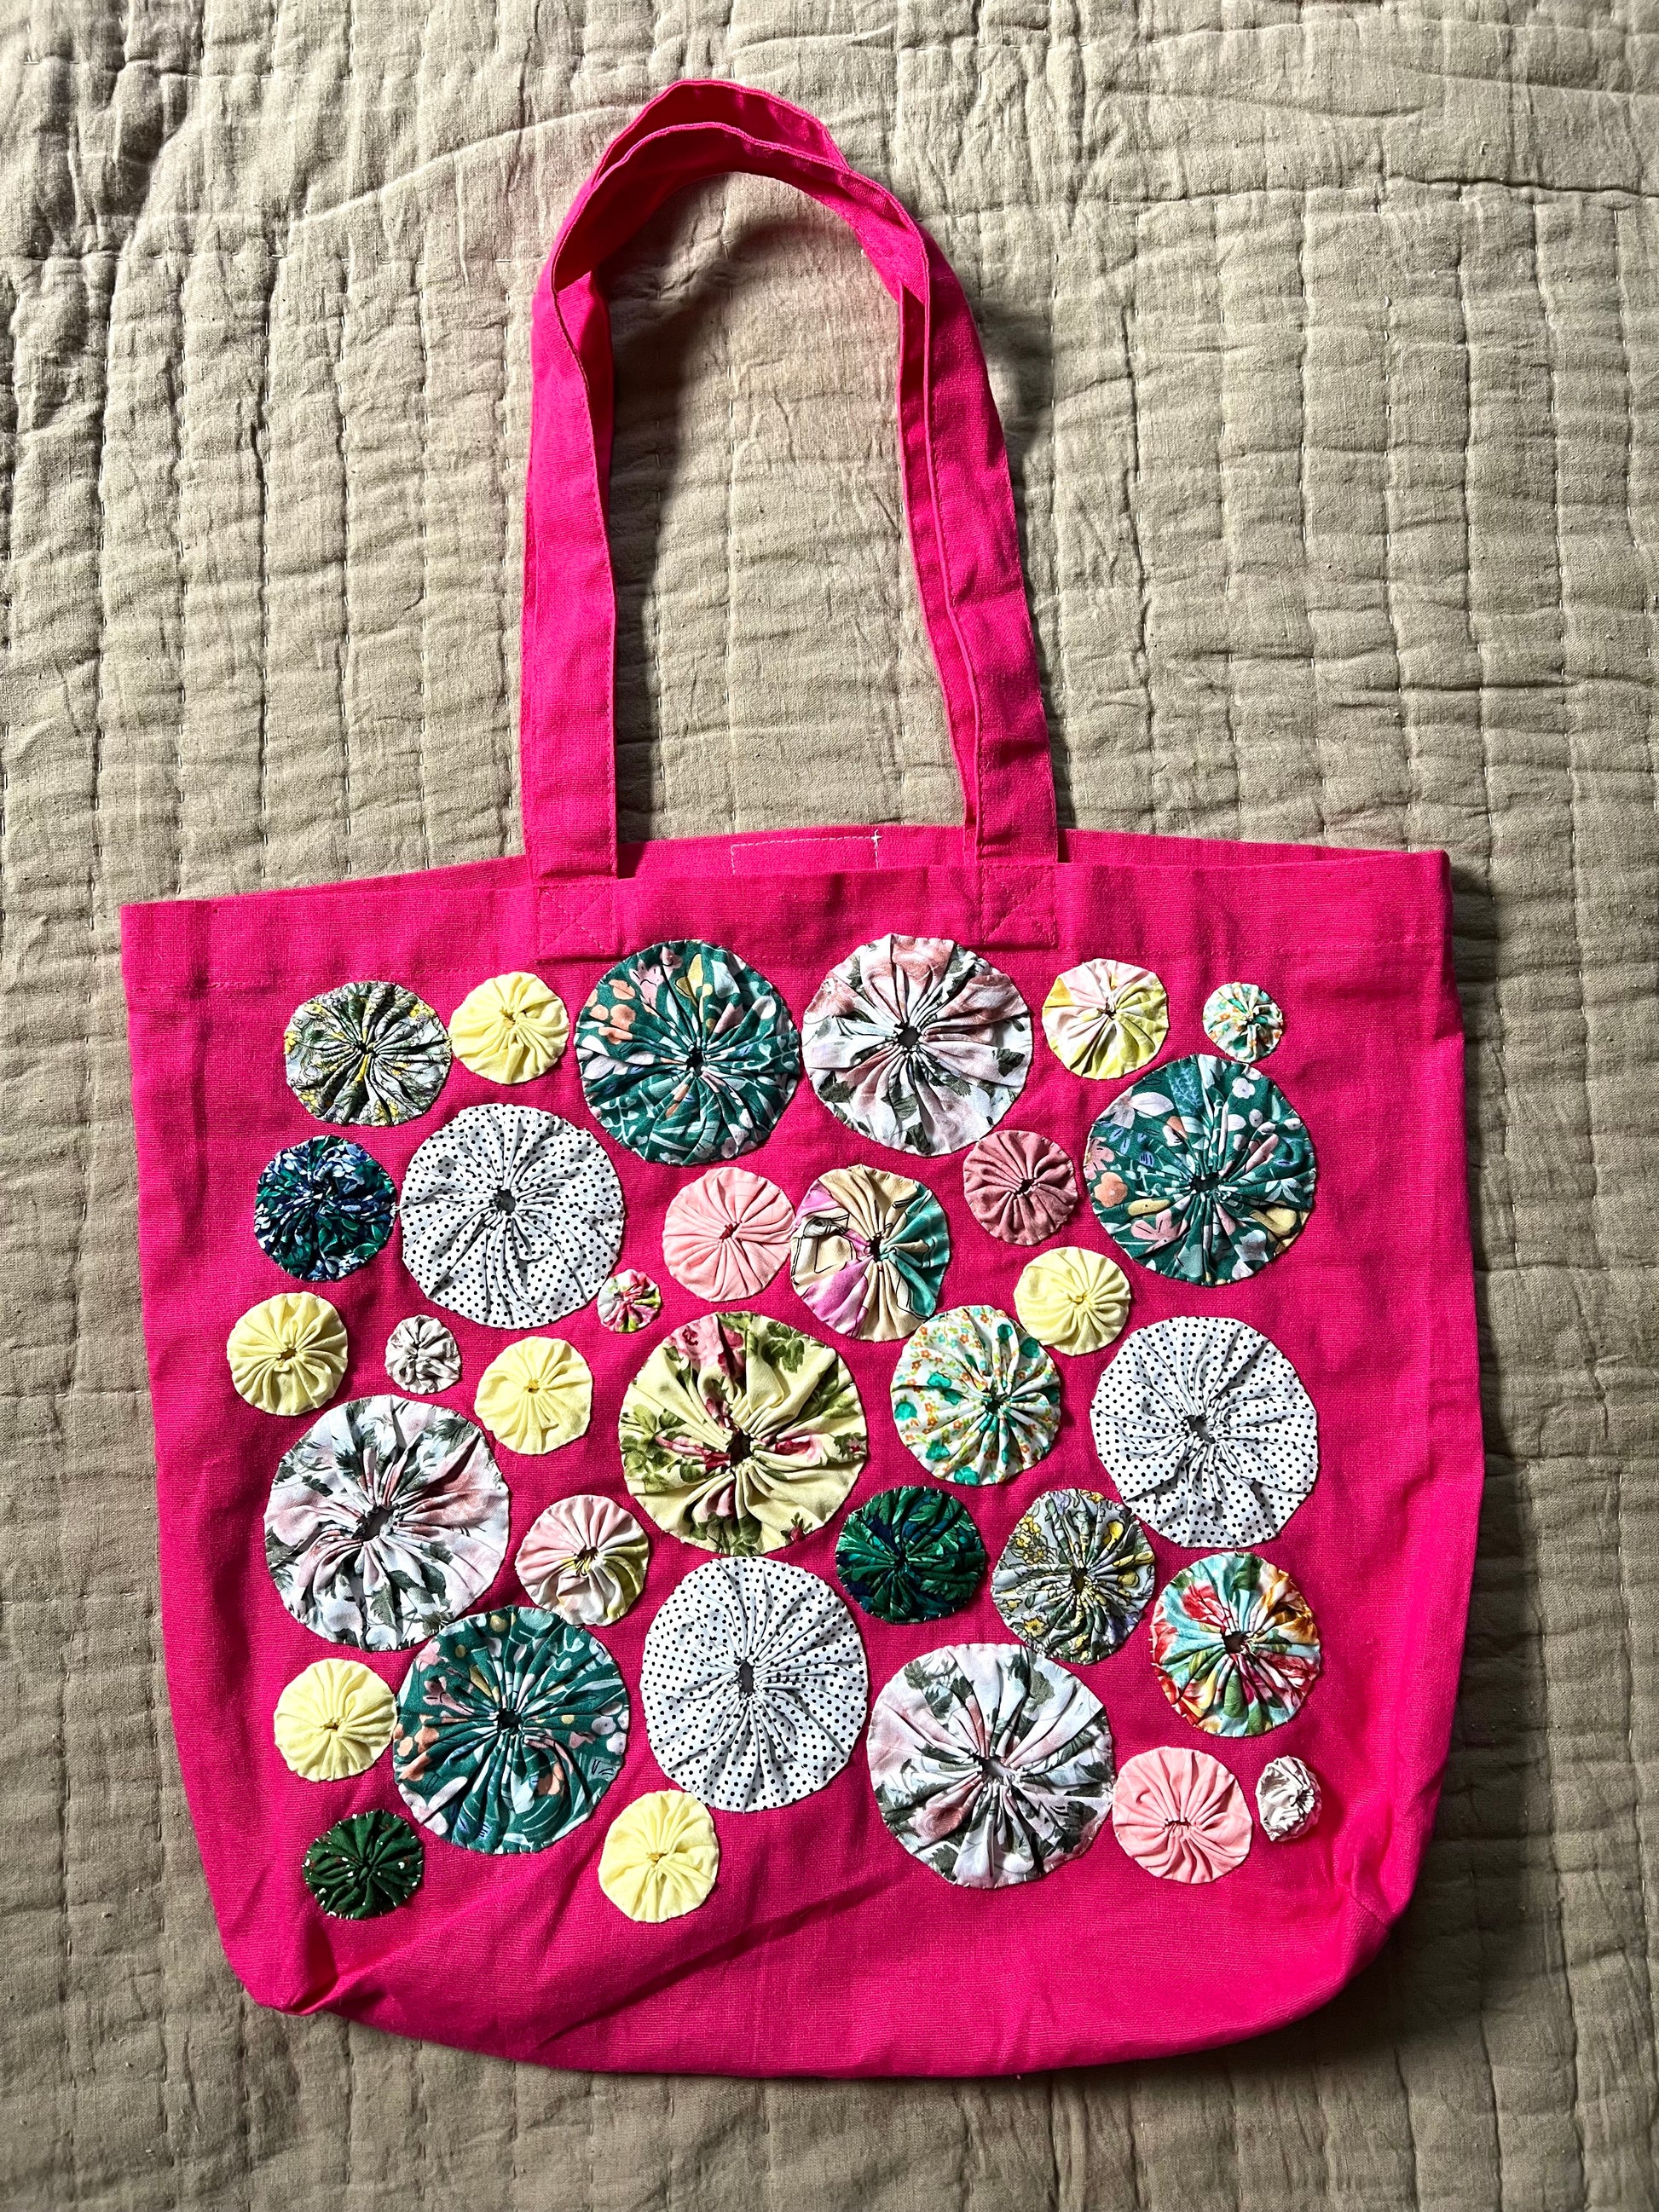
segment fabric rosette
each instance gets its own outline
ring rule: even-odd
[[[343,1138],[316,1137],[277,1152],[261,1172],[256,1188],[252,1231],[260,1248],[281,1271],[306,1283],[340,1280],[375,1257],[389,1240],[397,1212],[397,1189],[388,1172],[362,1146]]]
[[[515,1571],[534,1605],[579,1626],[611,1626],[628,1613],[643,1589],[649,1559],[649,1540],[638,1521],[624,1508],[601,1495],[584,1492],[558,1499],[533,1521],[515,1557]]]
[[[989,1306],[964,1306],[938,1315],[914,1334],[896,1365],[890,1389],[894,1417],[901,1438],[927,1472],[941,1479],[972,1486],[1001,1484],[1012,1480],[1041,1461],[1053,1446],[1061,1419],[1061,1388],[1059,1374],[1047,1351],[1001,1311]]]
[[[565,1048],[568,1032],[568,1015],[560,999],[541,978],[527,971],[512,971],[489,978],[469,993],[450,1018],[449,1034],[455,1054],[472,1073],[506,1085],[516,1085],[536,1079],[556,1066]]]
[[[640,1269],[624,1268],[608,1278],[597,1294],[595,1310],[601,1325],[616,1334],[634,1334],[647,1326],[660,1310],[662,1300],[659,1286]]]
[[[1272,1053],[1284,1036],[1284,1017],[1280,1009],[1266,990],[1254,984],[1236,982],[1221,986],[1206,1000],[1201,1022],[1207,1036],[1221,1052],[1239,1061],[1252,1062]]]
[[[1153,1876],[1189,1884],[1215,1881],[1243,1863],[1251,1846],[1249,1811],[1236,1780],[1222,1762],[1207,1753],[1182,1747],[1158,1747],[1127,1759],[1117,1777],[1111,1811],[1115,1832],[1126,1854]]]
[[[1103,1255],[1085,1247],[1059,1247],[1027,1264],[1016,1285],[1014,1304],[1020,1323],[1041,1343],[1071,1357],[1083,1356],[1101,1349],[1120,1334],[1129,1314],[1130,1291],[1123,1270]]]
[[[788,1257],[795,1212],[786,1194],[772,1181],[740,1168],[727,1166],[713,1169],[677,1193],[667,1208],[663,1233],[663,1258],[670,1273],[687,1289],[710,1304],[724,1304],[756,1296],[769,1285]]]
[[[636,1923],[659,1924],[698,1908],[712,1892],[718,1873],[720,1850],[708,1809],[691,1794],[665,1789],[638,1798],[617,1817],[607,1832],[597,1872],[600,1887],[611,1902]]]
[[[396,1705],[391,1690],[379,1676],[360,1662],[325,1659],[312,1663],[283,1689],[273,1714],[273,1740],[288,1766],[304,1779],[323,1782],[348,1778],[367,1771],[386,1749],[392,1732]]]
[[[1299,1711],[1322,1670],[1322,1649],[1315,1619],[1297,1586],[1283,1570],[1250,1552],[1234,1552],[1200,1559],[1178,1572],[1159,1594],[1152,1615],[1152,1654],[1160,1685],[1174,1709],[1206,1733],[1232,1737],[1256,1736],[1288,1721]]]
[[[289,1018],[283,1041],[287,1083],[302,1105],[316,1118],[333,1124],[397,1126],[422,1115],[434,1105],[450,1073],[453,1052],[447,1030],[432,1007],[403,987],[380,980],[347,982],[301,1005]]]
[[[964,1194],[970,1210],[987,1231],[1006,1243],[1033,1245],[1058,1231],[1076,1208],[1079,1194],[1072,1160],[1055,1142],[1030,1131],[1002,1127],[992,1131],[974,1144],[963,1163]]]
[[[331,1917],[356,1920],[376,1917],[409,1902],[420,1887],[424,1867],[421,1839],[408,1822],[392,1813],[378,1808],[346,1816],[309,1845],[302,1863],[302,1877],[319,1908]]]
[[[586,1360],[575,1347],[560,1338],[528,1337],[509,1346],[489,1364],[479,1382],[476,1401],[477,1417],[499,1442],[524,1455],[545,1455],[580,1437],[588,1428],[592,1410],[592,1376]]]
[[[1301,1759],[1288,1755],[1273,1759],[1264,1768],[1256,1785],[1257,1812],[1263,1832],[1270,1842],[1281,1843],[1303,1839],[1317,1826],[1322,1808],[1322,1787],[1312,1769]]]
[[[347,1333],[336,1309],[326,1300],[307,1292],[285,1292],[261,1302],[240,1316],[227,1340],[227,1357],[234,1388],[242,1398],[267,1413],[293,1415],[317,1408],[332,1396],[344,1374],[348,1358]]]
[[[384,1359],[388,1375],[400,1391],[414,1395],[434,1395],[453,1387],[460,1380],[462,1364],[459,1346],[451,1330],[435,1317],[414,1314],[398,1322],[388,1337]]]
[[[848,1516],[837,1540],[835,1568],[844,1588],[864,1610],[889,1623],[909,1624],[946,1617],[971,1601],[988,1565],[984,1547],[970,1516],[956,1498],[931,1486],[909,1485],[878,1493]]]
[[[841,1334],[869,1341],[888,1341],[908,1336],[935,1310],[951,1254],[947,1218],[929,1189],[907,1176],[860,1166],[828,1170],[807,1191],[793,1222],[791,1266],[792,1286],[816,1317]]]
[[[1012,1633],[1053,1659],[1078,1665],[1099,1662],[1120,1649],[1146,1610],[1155,1584],[1155,1559],[1133,1514],[1094,1491],[1060,1488],[1042,1494],[1016,1525],[994,1571],[992,1591],[996,1608]]]
[[[1152,970],[1122,961],[1095,958],[1062,973],[1054,981],[1043,1005],[1042,1018],[1045,1036],[1056,1058],[1072,1073],[1093,1079],[1112,1079],[1132,1073],[1152,1059],[1163,1046],[1170,1023],[1164,985]]]

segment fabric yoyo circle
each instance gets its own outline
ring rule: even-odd
[[[1267,1338],[1241,1322],[1217,1316],[1180,1316],[1133,1332],[1102,1376],[1092,1405],[1091,1425],[1097,1449],[1122,1498],[1170,1542],[1194,1547],[1240,1547],[1274,1538],[1314,1487],[1320,1463],[1315,1408],[1287,1358]]]
[[[241,1397],[264,1412],[287,1416],[316,1409],[331,1397],[344,1374],[348,1358],[347,1333],[337,1310],[328,1301],[308,1292],[285,1292],[260,1302],[240,1316],[228,1337],[227,1357],[234,1387]]]
[[[515,1559],[515,1571],[534,1605],[577,1625],[592,1626],[613,1625],[629,1612],[643,1589],[649,1559],[649,1540],[638,1521],[624,1508],[599,1494],[584,1493],[560,1498],[538,1516],[525,1535]]]
[[[289,1018],[283,1040],[287,1084],[307,1111],[320,1121],[337,1124],[386,1126],[403,1124],[426,1113],[435,1102],[449,1074],[453,1054],[448,1033],[433,1008],[402,986],[382,981],[358,981],[339,986],[301,1004]]]
[[[964,1196],[975,1217],[988,1231],[1006,1243],[1033,1245],[1058,1231],[1075,1209],[1079,1194],[1071,1159],[1063,1149],[1050,1139],[1024,1129],[997,1128],[981,1139],[969,1150],[963,1164]]]
[[[467,1609],[494,1579],[505,1555],[508,1523],[508,1493],[481,1431],[454,1409],[386,1395],[349,1400],[324,1413],[282,1459],[264,1517],[266,1561],[282,1603],[300,1623],[329,1641],[379,1651],[407,1649]]]
[[[588,1428],[592,1412],[592,1376],[586,1360],[574,1346],[557,1338],[528,1337],[506,1347],[487,1367],[478,1383],[475,1406],[479,1420],[499,1442],[524,1455],[545,1455],[580,1437]]]
[[[755,1297],[772,1280],[788,1257],[795,1212],[785,1194],[770,1180],[738,1167],[714,1167],[677,1193],[667,1208],[663,1233],[664,1260],[670,1273],[692,1293],[713,1304]]]
[[[449,1034],[455,1054],[473,1073],[508,1085],[533,1079],[555,1067],[564,1050],[568,1033],[568,1019],[561,1000],[540,977],[526,971],[512,971],[489,978],[468,994],[450,1018]]]
[[[1132,1073],[1152,1059],[1164,1045],[1169,1025],[1168,1003],[1164,984],[1152,971],[1125,962],[1093,958],[1058,975],[1043,1005],[1042,1019],[1045,1036],[1056,1058],[1072,1073],[1093,1079],[1112,1079]]]
[[[1011,980],[981,956],[948,939],[890,934],[859,947],[825,977],[806,1011],[803,1057],[817,1096],[840,1121],[875,1143],[910,1153],[933,1157],[963,1149],[1003,1119],[1023,1088],[1032,1055],[1032,1026],[1029,1008]]]
[[[787,1004],[768,980],[729,950],[696,939],[676,939],[629,955],[601,977],[577,1018],[575,1054],[588,1105],[606,1133],[644,1160],[671,1165],[693,1165],[732,1158],[766,1141],[793,1094],[799,1076],[799,1041]]]
[[[506,1607],[474,1614],[442,1631],[416,1653],[398,1694],[392,1771],[399,1790],[417,1820],[448,1842],[477,1851],[510,1856],[543,1850],[589,1819],[621,1769],[626,1748],[630,1710],[625,1684],[609,1653],[589,1632],[535,1607]]]
[[[1114,1778],[1113,1741],[1104,1709],[1082,1681],[1022,1646],[969,1643],[929,1652],[902,1668],[884,1687],[872,1708],[866,1748],[878,1809],[890,1832],[921,1864],[960,1886],[983,1889],[1014,1886],[1050,1873],[1087,1850],[1107,1816]]]
[[[391,1690],[379,1676],[360,1662],[325,1659],[313,1663],[283,1688],[273,1713],[273,1735],[277,1749],[290,1769],[303,1778],[323,1783],[346,1778],[365,1771],[378,1759],[391,1740],[396,1706]]]
[[[711,1893],[718,1875],[720,1849],[708,1809],[695,1796],[679,1790],[663,1790],[637,1798],[616,1818],[606,1833],[597,1877],[605,1896],[632,1921],[654,1924],[683,1916],[701,1905]]]
[[[616,1334],[633,1334],[647,1325],[661,1310],[661,1291],[649,1277],[636,1268],[618,1270],[602,1285],[596,1298],[596,1315],[603,1326]]]
[[[1142,1616],[1152,1595],[1156,1571],[1153,1554],[1133,1514],[1094,1491],[1060,1488],[1042,1494],[1015,1527],[994,1571],[992,1592],[998,1612],[1012,1633],[1050,1658],[1075,1665],[1099,1662],[1120,1649]]]
[[[375,1258],[389,1239],[397,1211],[397,1192],[391,1176],[367,1151],[349,1139],[318,1136],[277,1152],[260,1173],[254,1201],[253,1231],[259,1247],[283,1272],[304,1282],[336,1281]]]
[[[302,1864],[303,1879],[319,1908],[331,1917],[356,1920],[376,1917],[409,1902],[421,1885],[424,1868],[421,1839],[408,1822],[392,1813],[375,1809],[346,1816],[308,1846]]]
[[[963,1306],[939,1314],[916,1331],[899,1359],[890,1388],[894,1418],[902,1440],[929,1474],[969,1486],[1002,1484],[1026,1472],[1047,1455],[1059,1432],[1062,1385],[1048,1352],[1006,1315],[990,1306]]]
[[[1268,1055],[1282,1040],[1285,1020],[1280,1008],[1266,991],[1255,984],[1236,982],[1222,985],[1206,1000],[1202,1015],[1204,1030],[1219,1051],[1239,1061],[1251,1062]]]
[[[1257,1810],[1262,1829],[1270,1842],[1281,1843],[1303,1839],[1316,1827],[1322,1807],[1322,1794],[1317,1777],[1304,1761],[1293,1756],[1283,1756],[1267,1763],[1255,1785]]]
[[[624,1201],[614,1167],[593,1136],[558,1115],[521,1105],[493,1103],[466,1108],[417,1147],[405,1175],[403,1201],[404,1261],[428,1298],[475,1322],[502,1329],[535,1328],[559,1320],[593,1299],[615,1263],[624,1232]]]
[[[950,1256],[948,1219],[929,1189],[908,1177],[861,1165],[826,1170],[807,1191],[793,1224],[790,1274],[793,1289],[817,1318],[840,1333],[868,1341],[887,1341],[907,1336],[935,1310]]]
[[[1151,1619],[1152,1650],[1159,1683],[1175,1710],[1208,1734],[1235,1737],[1256,1736],[1293,1718],[1322,1671],[1322,1650],[1315,1619],[1297,1586],[1284,1571],[1250,1552],[1231,1552],[1195,1561],[1176,1575],[1158,1595]]]
[[[862,1643],[845,1604],[819,1577],[770,1559],[730,1558],[712,1561],[684,1577],[661,1607],[647,1634],[641,1685],[650,1748],[665,1774],[715,1809],[733,1813],[778,1808],[823,1788],[846,1765],[866,1717],[869,1680]]]
[[[976,1528],[964,1507],[947,1492],[914,1484],[879,1492],[848,1517],[837,1540],[835,1568],[845,1589],[864,1610],[889,1623],[908,1624],[939,1619],[957,1612],[971,1600],[986,1571],[987,1555]]]
[[[1127,1855],[1156,1877],[1187,1883],[1209,1882],[1235,1869],[1248,1856],[1251,1838],[1249,1814],[1241,1790],[1228,1769],[1211,1754],[1182,1747],[1158,1747],[1127,1759],[1118,1775],[1112,1803],[1113,1829]]]
[[[841,1506],[868,1456],[867,1428],[855,1383],[840,1356],[821,1342],[769,1317],[738,1310],[703,1316],[674,1331],[650,1353],[624,1395],[618,1426],[623,1469],[628,1489],[659,1525],[690,1543],[725,1554],[769,1553],[824,1524]]]
[[[387,1373],[399,1390],[416,1395],[433,1395],[453,1387],[461,1377],[461,1356],[453,1334],[447,1326],[432,1316],[414,1314],[396,1324],[387,1340],[385,1362]]]
[[[1288,1249],[1306,1225],[1314,1205],[1317,1164],[1310,1136],[1281,1091],[1257,1070],[1211,1055],[1200,1054],[1169,1063],[1115,1098],[1094,1124],[1085,1155],[1085,1180],[1098,1218],[1127,1256],[1169,1278],[1207,1286],[1248,1279]]]
[[[1099,1253],[1084,1247],[1060,1247],[1034,1260],[1023,1270],[1015,1289],[1015,1310],[1021,1323],[1038,1341],[1069,1356],[1082,1356],[1101,1349],[1121,1334],[1131,1305],[1129,1286],[1121,1268]]]

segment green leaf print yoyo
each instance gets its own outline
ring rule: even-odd
[[[908,1624],[944,1618],[958,1611],[971,1600],[988,1565],[984,1547],[971,1517],[961,1503],[943,1491],[910,1484],[877,1494],[848,1517],[837,1540],[835,1567],[844,1589],[866,1612],[890,1623]]]
[[[388,1811],[375,1809],[346,1816],[310,1844],[302,1863],[302,1875],[318,1905],[331,1917],[356,1920],[377,1917],[408,1902],[422,1884],[424,1858],[420,1838],[408,1821]]]

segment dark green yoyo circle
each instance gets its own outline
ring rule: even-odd
[[[876,1495],[848,1518],[836,1544],[836,1569],[844,1589],[864,1610],[889,1623],[908,1624],[937,1620],[957,1612],[971,1600],[985,1573],[988,1557],[975,1523],[962,1503],[945,1492],[925,1486],[904,1486]]]
[[[376,1809],[344,1817],[308,1847],[302,1865],[303,1878],[319,1907],[331,1917],[357,1921],[380,1916],[409,1901],[421,1884],[423,1869],[422,1843],[410,1822],[387,1811]]]

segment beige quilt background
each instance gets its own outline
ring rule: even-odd
[[[1297,2212],[1297,2208],[1638,2208],[1658,2203],[1659,1489],[1656,1487],[1656,628],[1659,627],[1659,12],[1638,0],[8,0],[0,9],[0,720],[3,720],[4,1536],[0,1540],[0,2204],[52,2208],[559,2208],[559,2212]],[[1457,872],[1459,974],[1469,1042],[1489,1475],[1462,1702],[1436,1841],[1416,1900],[1382,1959],[1302,2027],[1188,2061],[1009,2083],[751,2084],[585,2079],[264,2014],[244,2001],[218,1950],[177,1781],[159,1639],[149,1415],[138,1316],[118,907],[125,901],[421,867],[511,850],[527,301],[566,200],[611,132],[677,76],[720,73],[777,90],[820,113],[855,161],[892,184],[953,258],[980,316],[1005,407],[1061,789],[1070,819],[1097,827],[1449,848]],[[957,808],[914,608],[889,424],[890,305],[849,241],[784,193],[744,184],[678,203],[618,273],[621,421],[614,483],[626,824],[635,835],[810,821],[949,820]],[[1083,1932],[1103,1975],[1158,1985],[1158,1961]],[[1377,1142],[1413,1142],[1411,1099]]]

